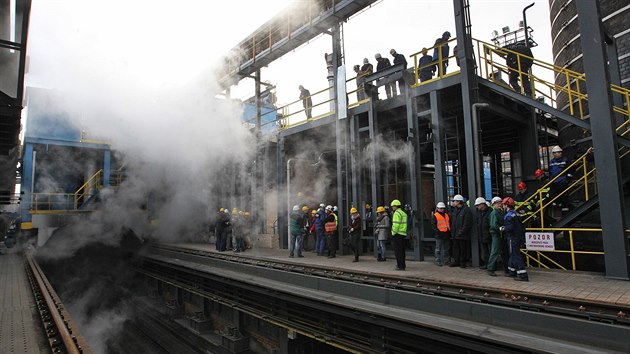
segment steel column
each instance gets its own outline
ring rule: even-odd
[[[591,121],[591,128],[595,161],[597,168],[596,172],[597,182],[600,187],[598,191],[600,200],[605,201],[605,207],[600,207],[600,212],[605,259],[606,277],[628,280],[630,271],[628,260],[629,245],[624,229],[624,207],[617,139],[610,87],[610,77],[607,68],[607,59],[601,20],[601,13],[598,1],[586,0],[576,0],[576,4],[581,35],[580,37],[584,55],[584,63]]]
[[[287,188],[287,183],[284,179],[286,172],[284,169],[285,143],[285,137],[278,137],[278,145],[276,151],[276,184],[278,193],[277,194],[277,228],[279,240],[279,247],[285,250],[288,246],[287,237],[288,237],[287,230],[288,220],[286,216],[288,212],[286,208],[286,202],[288,193]]]
[[[107,188],[110,184],[111,164],[111,151],[107,150],[104,153],[103,174],[103,178],[102,185]]]
[[[434,168],[435,201],[437,202],[441,201],[447,203],[445,159],[445,155],[443,147],[443,141],[444,133],[442,127],[442,114],[440,104],[440,98],[437,91],[431,91],[430,94],[431,118],[431,123],[433,131]]]
[[[380,173],[377,169],[378,163],[378,158],[376,155],[375,143],[376,145],[376,131],[378,131],[376,103],[378,100],[378,93],[372,90],[368,90],[366,86],[366,91],[370,96],[368,115],[369,127],[370,149],[369,153],[370,155],[370,172],[372,201],[373,213],[373,221],[376,225],[376,209],[379,205],[379,190],[378,186],[380,185],[379,178]],[[375,246],[373,249],[373,253],[376,258],[379,249]]]
[[[346,192],[344,186],[346,183],[344,172],[346,169],[345,158],[346,124],[347,120],[336,119],[335,123],[336,131],[336,164],[337,184],[338,228],[337,233],[339,237],[337,238],[338,244],[338,248],[343,254],[342,239],[341,235],[345,219],[344,193]],[[332,29],[333,65],[335,78],[334,82],[335,102],[335,107],[338,107],[337,94],[339,90],[337,80],[338,68],[341,64],[342,55],[341,42],[340,25],[336,24]],[[339,117],[339,112],[336,112],[336,116]]]
[[[471,94],[474,83],[474,70],[472,66],[472,43],[470,38],[466,32],[467,21],[464,6],[464,0],[453,0],[454,4],[458,52],[460,62],[461,74],[462,107],[463,113],[466,157],[465,161],[466,165],[466,172],[467,188],[466,192],[469,197],[474,194],[477,176],[475,174],[474,156],[472,152],[474,151],[473,141],[472,137],[474,133],[472,126],[472,105],[475,101]]]
[[[407,135],[408,133],[407,143],[409,146],[408,167],[410,191],[412,213],[408,217],[414,218],[413,223],[413,234],[415,238],[414,247],[414,260],[419,261],[424,261],[423,248],[424,233],[422,211],[422,189],[421,158],[419,148],[419,142],[418,133],[419,127],[416,106],[416,99],[410,99],[410,89],[405,89],[407,125]]]

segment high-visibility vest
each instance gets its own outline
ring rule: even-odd
[[[398,209],[393,213],[392,222],[392,235],[396,235],[407,236],[407,215],[402,209]]]
[[[450,218],[448,214],[447,213],[443,214],[443,215],[438,212],[435,212],[434,215],[436,217],[438,230],[442,232],[450,231]]]

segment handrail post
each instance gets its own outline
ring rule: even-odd
[[[586,160],[586,156],[584,156],[583,159],[583,168],[585,192],[585,198],[587,202],[589,200],[588,181],[587,167]]]
[[[544,220],[544,201],[542,195],[542,189],[539,189],[538,193],[539,193],[540,206],[539,209],[540,213],[541,227],[543,228],[545,227]]]
[[[573,230],[569,230],[570,246],[571,252],[572,266],[572,270],[576,270],[575,255],[574,245],[573,236]]]

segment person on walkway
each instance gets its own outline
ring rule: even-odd
[[[316,236],[316,251],[318,256],[323,256],[326,242],[326,236],[325,227],[326,219],[327,215],[324,210],[323,204],[321,204],[316,214],[314,221]]]
[[[500,197],[492,197],[491,204],[492,210],[489,217],[489,232],[491,236],[491,244],[490,253],[487,265],[487,274],[491,276],[496,276],[497,260],[501,254],[502,259],[508,259],[503,257],[502,252],[503,247],[502,233],[500,229],[503,225],[504,212],[501,204],[502,200]],[[504,265],[508,262],[503,261]]]
[[[304,109],[307,119],[312,118],[312,113],[311,115],[312,107],[313,105],[310,91],[306,89],[301,85],[299,86],[300,94],[299,99],[301,99],[303,104]]]
[[[569,184],[569,179],[573,177],[571,173],[564,173],[565,169],[572,164],[567,157],[563,156],[563,149],[558,146],[554,146],[552,149],[553,158],[549,162],[549,177],[552,181],[550,187],[550,196],[552,199],[558,197],[555,201],[555,203],[561,206],[564,211],[568,210],[567,194],[559,195],[566,189]]]
[[[445,31],[442,36],[436,40],[434,45],[433,60],[436,64],[438,68],[437,74],[439,78],[446,74],[449,60],[448,60],[450,49],[448,42],[451,36],[450,31]],[[442,64],[439,63],[440,59],[442,60]],[[441,57],[439,56],[441,52]]]
[[[357,101],[361,101],[365,98],[364,85],[364,79],[361,74],[360,66],[358,65],[354,65],[353,69],[356,74],[356,82],[357,92],[356,90],[357,96]]]
[[[350,240],[350,246],[353,251],[354,255],[353,262],[358,262],[359,258],[361,243],[362,228],[361,217],[356,207],[350,208],[350,224],[349,228]]]
[[[454,195],[453,202],[454,208],[450,216],[451,226],[451,232],[453,243],[453,257],[454,261],[449,267],[454,267],[458,266],[462,268],[466,268],[467,259],[471,236],[471,232],[473,223],[473,217],[469,207],[465,203],[463,196],[459,195]]]
[[[509,48],[510,52],[509,51],[506,57],[506,63],[509,69],[508,76],[509,74],[509,82],[516,92],[521,93],[521,88],[519,85],[519,77],[523,86],[523,90],[526,96],[531,97],[532,95],[532,86],[529,77],[530,73],[529,72],[533,64],[533,55],[531,49],[524,45],[520,44]]]
[[[300,210],[299,206],[295,205],[290,216],[290,230],[289,257],[293,259],[295,252],[297,248],[297,257],[303,257],[302,252],[302,238],[304,226],[304,219],[303,214]]]
[[[374,234],[374,219],[373,210],[371,204],[367,203],[365,205],[364,216],[365,226],[364,235],[370,237]]]
[[[402,65],[403,70],[403,74],[405,70],[406,72],[407,66],[407,62],[405,56],[399,53],[397,53],[395,49],[391,49],[390,51],[390,55],[392,55],[393,59],[393,66]],[[405,85],[404,78],[401,78],[398,82],[398,91],[402,95],[404,95],[406,86]],[[394,86],[395,88],[395,84],[394,82]]]
[[[308,240],[310,236],[310,230],[312,225],[313,219],[308,206],[304,205],[301,210],[302,210],[304,224],[303,231],[303,236],[302,249],[304,252],[308,251]]]
[[[240,217],[239,218],[238,208],[233,208],[232,210],[230,223],[231,221],[232,239],[232,246],[233,252],[238,253],[242,252],[242,236],[243,238],[242,221]]]
[[[376,210],[378,215],[377,220],[375,227],[377,243],[378,256],[377,261],[381,262],[386,260],[386,242],[388,238],[390,232],[391,226],[391,220],[388,214],[383,206],[379,206]]]
[[[436,69],[436,66],[433,60],[432,56],[428,55],[428,51],[427,48],[422,48],[422,55],[419,60],[418,64],[419,72],[419,78],[421,82],[427,81],[432,79]]]
[[[514,210],[514,199],[507,197],[502,200],[503,207],[506,212],[504,219],[504,223],[503,230],[507,238],[509,246],[509,254],[508,265],[509,275],[518,281],[528,281],[528,276],[520,250],[520,246],[525,240],[524,229],[521,223],[520,218]]]
[[[491,212],[484,197],[478,197],[475,201],[476,214],[475,212],[476,229],[480,252],[480,269],[486,269],[489,258],[489,246],[491,241],[489,217]]]
[[[217,251],[222,251],[224,242],[225,222],[226,217],[225,216],[224,208],[220,208],[218,213],[217,213],[215,225],[215,247]]]
[[[391,63],[388,58],[383,58],[380,53],[376,53],[375,56],[376,61],[377,59],[377,66],[376,68],[377,72],[380,71],[384,70],[389,67],[391,67]],[[386,95],[388,99],[396,95],[396,88],[395,83],[388,83],[384,85],[385,87]],[[384,77],[378,80],[383,80],[387,78],[385,77]]]
[[[405,254],[405,241],[407,233],[407,214],[402,210],[400,201],[396,199],[390,203],[393,210],[392,223],[392,235],[397,265],[395,270],[403,271],[406,269]]]
[[[440,201],[436,206],[436,210],[432,215],[432,227],[434,232],[435,242],[435,265],[442,266],[450,263],[450,259],[448,251],[451,236],[450,219],[449,215],[446,211],[446,204]]]
[[[338,220],[336,215],[333,211],[333,207],[329,204],[325,209],[326,214],[325,219],[326,244],[328,251],[327,258],[336,258],[337,242],[337,238]]]

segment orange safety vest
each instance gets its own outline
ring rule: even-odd
[[[437,227],[439,231],[443,232],[450,231],[450,219],[448,214],[446,213],[443,215],[438,212],[435,212],[434,214],[436,218],[437,222]]]

